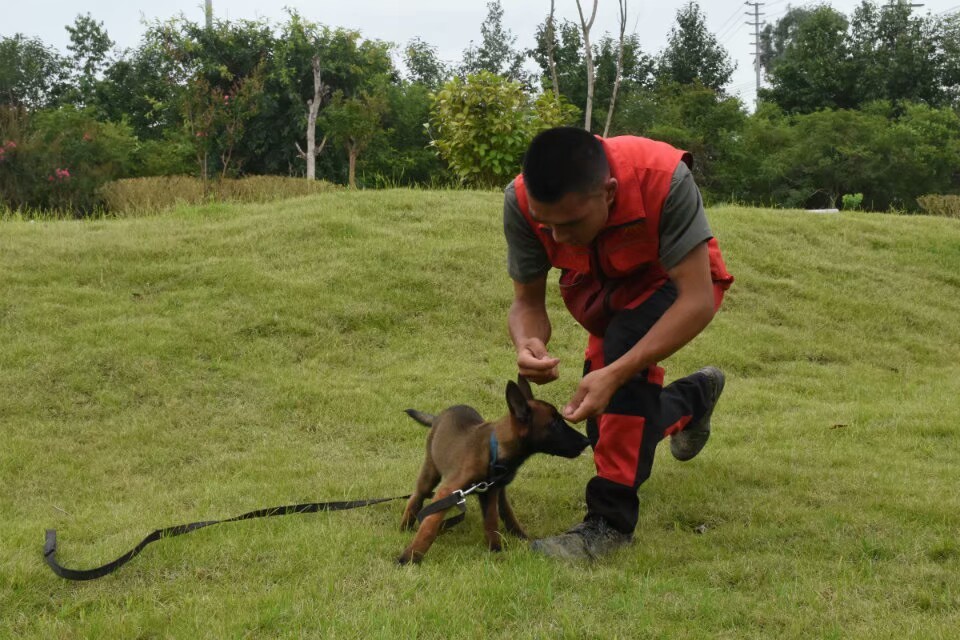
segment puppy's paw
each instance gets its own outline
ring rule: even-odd
[[[397,559],[397,565],[404,566],[410,564],[420,564],[423,558],[423,555],[414,552],[407,548]]]

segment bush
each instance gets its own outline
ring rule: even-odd
[[[98,188],[108,181],[130,175],[138,142],[125,124],[104,123],[96,121],[90,113],[71,107],[14,116],[8,111],[0,121],[0,143],[6,148],[0,167],[0,196],[7,207],[16,210],[43,210],[83,215],[93,212],[102,206],[97,193]]]
[[[917,198],[918,203],[924,212],[931,215],[960,219],[960,195],[943,195],[929,194]]]
[[[571,123],[577,110],[564,101],[555,101],[551,95],[545,94],[534,101],[524,90],[521,84],[489,72],[484,71],[467,76],[466,80],[455,78],[445,84],[435,95],[430,121],[435,134],[434,144],[461,180],[474,186],[489,187],[503,185],[516,175],[522,156],[533,137],[543,129]]]
[[[110,182],[100,188],[99,195],[108,211],[120,215],[157,213],[181,205],[194,205],[209,202],[266,202],[315,194],[338,188],[324,181],[308,181],[303,178],[264,176],[253,176],[240,179],[227,179],[205,182],[199,178],[184,176],[164,176],[126,179]]]
[[[856,193],[854,194],[844,194],[842,197],[842,208],[845,210],[858,210],[862,203],[864,197],[862,193]]]

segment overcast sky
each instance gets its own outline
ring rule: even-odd
[[[274,3],[252,0],[212,0],[217,18],[236,19],[266,18],[275,23],[285,20],[284,6],[294,8],[307,19],[331,26],[349,27],[361,31],[364,36],[402,44],[417,36],[437,47],[442,58],[450,62],[458,61],[471,40],[480,42],[480,26],[486,15],[486,0],[286,0]],[[164,20],[181,13],[198,22],[203,21],[203,0],[167,0],[160,2],[104,0],[0,0],[0,35],[9,36],[18,33],[34,36],[64,52],[69,39],[64,25],[72,24],[78,14],[89,13],[104,26],[119,48],[134,47],[144,31],[143,21]],[[754,99],[753,39],[746,12],[753,10],[739,0],[702,0],[698,3],[707,17],[708,26],[738,65],[730,88],[749,102]],[[629,5],[628,31],[636,31],[646,52],[654,55],[664,46],[678,9],[686,0],[630,0]],[[549,10],[549,0],[502,0],[505,26],[518,38],[517,47],[532,47],[534,30]],[[617,33],[617,1],[600,0],[594,34]],[[813,5],[821,2],[803,0],[772,0],[761,7],[762,19],[774,22],[787,11],[788,6]],[[939,14],[960,10],[960,0],[928,0],[917,12]],[[556,0],[558,18],[578,20],[575,0]],[[859,0],[833,0],[828,3],[848,16],[858,4]]]

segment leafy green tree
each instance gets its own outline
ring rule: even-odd
[[[362,94],[370,95],[395,80],[397,75],[390,56],[390,44],[376,40],[364,40],[358,31],[321,26],[304,19],[292,12],[290,18],[282,27],[275,54],[269,66],[265,89],[266,94],[275,97],[278,116],[271,117],[272,126],[283,135],[274,135],[272,144],[264,144],[266,151],[278,156],[271,164],[283,162],[285,168],[296,167],[296,172],[302,175],[305,158],[296,152],[305,139],[309,116],[308,102],[317,96],[312,64],[313,57],[318,59],[321,81],[324,86],[315,135],[320,137],[333,135],[325,126],[330,123],[322,115],[332,104],[332,98],[339,93],[342,107],[354,98],[362,99]],[[345,145],[336,145],[317,157],[317,176],[336,182],[349,182],[350,153]],[[339,117],[334,119],[337,123],[350,122],[350,118]],[[360,148],[353,162],[358,161]]]
[[[520,83],[511,81],[487,71],[483,71],[465,78],[455,78],[448,82],[437,92],[431,117],[435,147],[462,181],[475,186],[492,187],[504,184],[518,171],[523,153],[536,133],[547,128],[571,123],[577,112],[564,102],[556,100],[552,95],[544,94],[535,100],[526,93]]]
[[[939,40],[938,44],[942,63],[942,83],[945,101],[956,109],[960,109],[960,12],[955,12],[940,19],[938,27]]]
[[[771,100],[790,113],[805,113],[824,108],[852,108],[859,104],[856,91],[856,70],[851,60],[847,18],[829,6],[819,6],[800,18],[788,34],[788,39],[782,44],[782,52],[771,60],[767,75],[772,88],[760,90],[761,99]]]
[[[451,71],[438,57],[436,49],[418,37],[410,40],[404,50],[404,61],[407,71],[407,79],[412,83],[420,84],[434,90],[449,79]]]
[[[381,120],[382,128],[358,160],[357,170],[361,183],[373,186],[426,185],[437,186],[451,184],[454,180],[446,166],[431,146],[428,128],[424,126],[429,120],[432,101],[432,92],[425,84],[404,81],[386,86],[387,108]]]
[[[73,25],[67,25],[70,42],[67,46],[74,66],[74,81],[76,88],[75,101],[82,106],[89,106],[93,103],[96,84],[108,62],[107,56],[114,44],[103,27],[103,23],[95,21],[89,13],[77,16]]]
[[[729,82],[735,67],[726,51],[718,42],[716,37],[707,29],[705,16],[696,2],[690,2],[678,10],[676,16],[676,26],[671,29],[667,45],[659,57],[657,75],[659,81],[670,84],[690,85],[696,83],[720,93]]]
[[[57,52],[36,38],[28,38],[21,33],[8,37],[0,37],[0,104],[29,109],[37,109],[57,104],[68,85],[68,64]]]
[[[515,48],[517,39],[510,30],[503,27],[503,9],[499,0],[493,0],[487,3],[488,14],[481,26],[481,42],[478,47],[471,41],[470,46],[464,51],[462,65],[459,72],[461,76],[487,71],[514,81],[528,82],[527,74],[523,71],[524,54]]]
[[[160,140],[178,130],[180,125],[179,104],[184,85],[177,80],[173,61],[156,41],[152,40],[148,31],[139,47],[124,52],[103,71],[103,78],[95,84],[90,106],[96,113],[99,120],[116,122],[127,121],[140,141]]]
[[[369,144],[382,129],[381,118],[388,108],[388,104],[384,88],[373,88],[369,90],[363,90],[353,96],[347,97],[341,90],[335,94],[331,103],[325,110],[323,117],[325,125],[334,139],[342,145],[348,156],[348,184],[350,188],[356,188],[356,169],[358,156]]]
[[[661,84],[651,91],[633,93],[623,104],[615,134],[638,134],[667,142],[692,153],[694,160],[694,175],[705,196],[728,197],[734,190],[739,177],[736,171],[740,139],[748,117],[739,98],[721,96],[714,89],[700,85]]]
[[[760,34],[760,63],[763,70],[769,75],[770,71],[776,62],[784,53],[788,44],[795,39],[799,24],[806,20],[814,10],[803,6],[789,7],[786,13],[773,24],[766,24]]]
[[[879,6],[864,1],[855,11],[851,23],[851,55],[857,78],[856,93],[861,103],[878,100],[903,101],[921,101],[935,105],[944,104],[944,93],[940,81],[941,67],[936,34],[937,24],[933,19],[914,16],[910,5],[901,3]]]

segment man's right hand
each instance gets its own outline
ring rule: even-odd
[[[561,360],[550,356],[544,343],[536,338],[530,338],[523,343],[518,350],[517,363],[520,375],[538,384],[545,384],[558,379],[559,375],[558,367]]]

